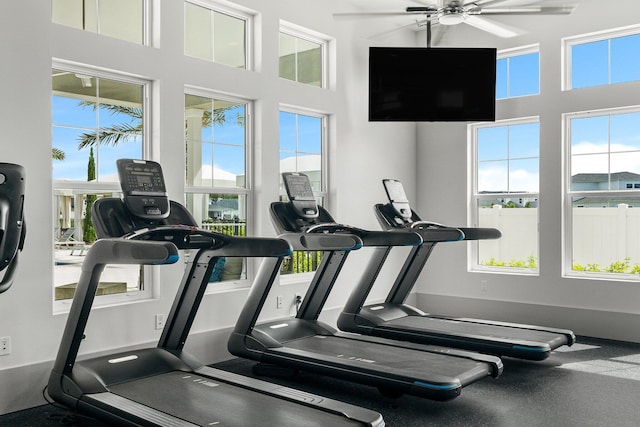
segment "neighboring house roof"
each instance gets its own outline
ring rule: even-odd
[[[607,182],[609,179],[609,174],[605,173],[580,173],[572,176],[572,183],[592,183]],[[610,174],[611,181],[640,181],[640,174],[636,174],[631,172],[618,172]]]
[[[312,154],[310,155],[304,155],[288,157],[280,160],[280,169],[284,171],[296,171],[300,172],[321,171],[321,155],[317,154]]]
[[[209,210],[238,210],[238,199],[221,199],[219,200],[210,202],[209,206]]]

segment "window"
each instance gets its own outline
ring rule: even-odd
[[[185,95],[186,184],[185,192],[186,205],[201,227],[217,232],[238,236],[247,235],[247,206],[250,194],[247,173],[249,145],[249,114],[250,104],[244,100],[219,97],[209,93],[195,90]],[[215,282],[247,279],[247,261],[242,258],[226,258],[215,268],[210,281]]]
[[[611,31],[564,39],[564,48],[568,61],[565,65],[565,88],[574,89],[627,82],[640,80],[640,26],[635,26]]]
[[[286,27],[280,30],[279,57],[279,76],[282,78],[319,87],[325,87],[325,54],[327,42],[312,36],[298,32],[292,29]]]
[[[325,168],[324,163],[326,157],[324,153],[327,117],[322,115],[314,115],[298,113],[293,110],[286,111],[282,109],[279,116],[280,138],[280,173],[287,172],[300,172],[308,175],[318,204],[322,207],[327,197]],[[322,251],[294,251],[292,257],[284,260],[281,270],[281,274],[303,273],[315,271],[321,260]],[[280,192],[282,200],[287,200],[281,176],[280,179]]]
[[[636,237],[640,231],[640,208],[640,180],[640,107],[634,107],[579,113],[564,114],[567,156],[565,227],[566,232],[565,275],[608,275],[613,273],[618,277],[640,274],[640,247]]]
[[[539,54],[538,45],[498,52],[496,80],[496,98],[500,99],[539,94],[540,79]]]
[[[79,276],[83,254],[96,238],[89,214],[95,198],[117,194],[120,190],[116,169],[116,159],[121,158],[144,158],[148,144],[145,130],[147,126],[145,95],[148,91],[148,82],[104,72],[99,73],[78,67],[60,64],[52,69],[52,155],[53,169],[55,257],[54,278],[55,300],[72,299]],[[103,274],[99,294],[127,293],[133,297],[146,297],[150,295],[143,281],[143,269],[137,266],[108,266]]]
[[[146,0],[52,0],[52,21],[56,23],[140,44],[145,44]]]
[[[234,11],[224,11],[213,10],[204,2],[189,2],[185,3],[184,40],[184,49],[185,55],[234,67],[243,69],[247,68],[247,46],[248,16],[241,15]]]
[[[502,233],[502,239],[474,242],[472,269],[495,269],[532,274],[538,272],[538,230],[539,154],[539,124],[537,118],[529,118],[478,125],[470,125],[474,150],[474,190],[472,215],[474,224],[479,227],[490,227],[499,229]]]

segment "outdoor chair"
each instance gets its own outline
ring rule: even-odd
[[[80,251],[79,255],[83,255],[85,250],[87,249],[85,242],[77,240],[73,237],[76,229],[73,227],[69,227],[55,242],[55,249],[71,249],[71,255],[74,255],[74,252],[78,250]]]

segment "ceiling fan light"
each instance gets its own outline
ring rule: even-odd
[[[464,14],[456,11],[445,11],[438,15],[438,23],[444,25],[456,25],[462,23],[465,19]]]

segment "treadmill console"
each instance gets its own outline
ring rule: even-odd
[[[286,172],[282,174],[284,184],[288,197],[291,202],[294,209],[300,217],[308,220],[317,218],[319,214],[318,207],[314,196],[309,177],[305,174],[294,172]]]
[[[161,166],[156,162],[146,160],[118,159],[117,164],[118,173],[123,195],[123,200],[129,212],[138,217],[147,220],[159,220],[167,218],[170,212],[169,205],[169,200],[167,195]]]
[[[393,179],[383,179],[383,185],[389,200],[391,204],[398,216],[405,220],[410,220],[412,217],[412,211],[408,200],[401,182]]]

